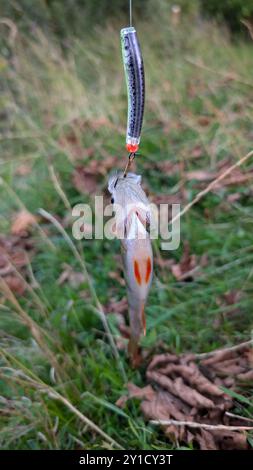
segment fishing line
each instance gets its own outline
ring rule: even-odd
[[[129,0],[129,24],[131,28],[132,26],[132,0]]]

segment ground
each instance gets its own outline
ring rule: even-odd
[[[122,25],[117,20],[84,35],[83,39],[70,38],[62,48],[57,40],[35,26],[30,35],[19,32],[5,41],[0,62],[3,92],[1,96],[1,207],[0,224],[3,248],[0,261],[7,244],[12,263],[21,269],[22,279],[13,270],[7,275],[2,270],[0,324],[1,371],[0,386],[0,447],[7,449],[34,449],[113,448],[112,438],[121,447],[129,449],[178,449],[157,428],[144,421],[137,401],[129,403],[123,411],[114,404],[126,391],[126,381],[144,386],[144,365],[138,371],[131,368],[125,351],[119,349],[120,360],[116,358],[98,312],[98,300],[104,310],[116,343],[120,343],[119,325],[121,300],[125,295],[118,241],[90,240],[75,242],[76,252],[71,244],[71,207],[78,203],[93,201],[93,193],[106,195],[108,173],[113,167],[122,168],[125,163],[126,92],[120,53],[119,30]],[[148,22],[139,20],[138,31],[143,51],[147,85],[145,119],[140,154],[136,159],[136,171],[143,175],[144,186],[152,200],[180,202],[182,208],[216,177],[252,150],[253,94],[252,70],[253,64],[252,43],[230,38],[226,30],[198,19],[191,21],[182,19],[178,26],[172,25],[167,18],[158,15]],[[174,353],[205,352],[251,339],[253,295],[252,282],[253,241],[252,194],[253,159],[249,160],[206,195],[183,216],[181,222],[181,243],[178,251],[162,252],[159,241],[154,244],[155,276],[147,307],[147,335],[142,342],[144,352],[166,348]],[[26,248],[30,258],[18,263],[12,258],[18,248]],[[252,412],[248,404],[238,401],[238,411],[248,417]],[[42,208],[57,219],[51,222],[38,211]],[[92,428],[83,416],[90,419],[99,429]],[[24,222],[28,210],[35,218]],[[250,389],[239,393],[250,399]],[[58,221],[66,232],[59,231]]]

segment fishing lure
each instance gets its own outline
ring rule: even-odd
[[[131,154],[135,154],[138,150],[141,136],[141,132],[143,120],[145,96],[145,82],[143,61],[140,47],[135,28],[131,26],[121,30],[121,38],[122,52],[128,95],[128,115],[126,137],[126,148]]]
[[[124,273],[127,289],[127,295],[129,311],[130,327],[130,336],[128,349],[133,365],[137,365],[139,360],[138,349],[138,345],[141,334],[146,332],[146,325],[144,309],[151,284],[153,269],[153,258],[151,242],[147,227],[151,219],[149,201],[145,193],[141,187],[141,176],[129,172],[125,177],[123,172],[118,172],[109,178],[108,188],[112,196],[112,201],[115,211],[116,224],[119,230],[123,235],[121,241]]]

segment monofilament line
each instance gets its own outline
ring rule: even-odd
[[[129,25],[132,26],[132,0],[129,0]]]

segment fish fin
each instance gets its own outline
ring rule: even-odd
[[[137,210],[135,213],[143,227],[149,234],[150,232],[150,219],[147,214],[147,213],[143,215],[144,214],[139,213],[141,212]]]
[[[127,252],[127,244],[125,240],[123,239],[121,239],[121,243],[122,253],[123,254]]]
[[[128,344],[128,352],[130,357],[131,363],[134,368],[138,368],[142,361],[142,358],[140,353],[140,349],[138,343],[138,338],[134,337],[130,337]]]
[[[141,319],[143,331],[143,335],[146,336],[146,320],[144,308],[144,303],[141,308]]]

